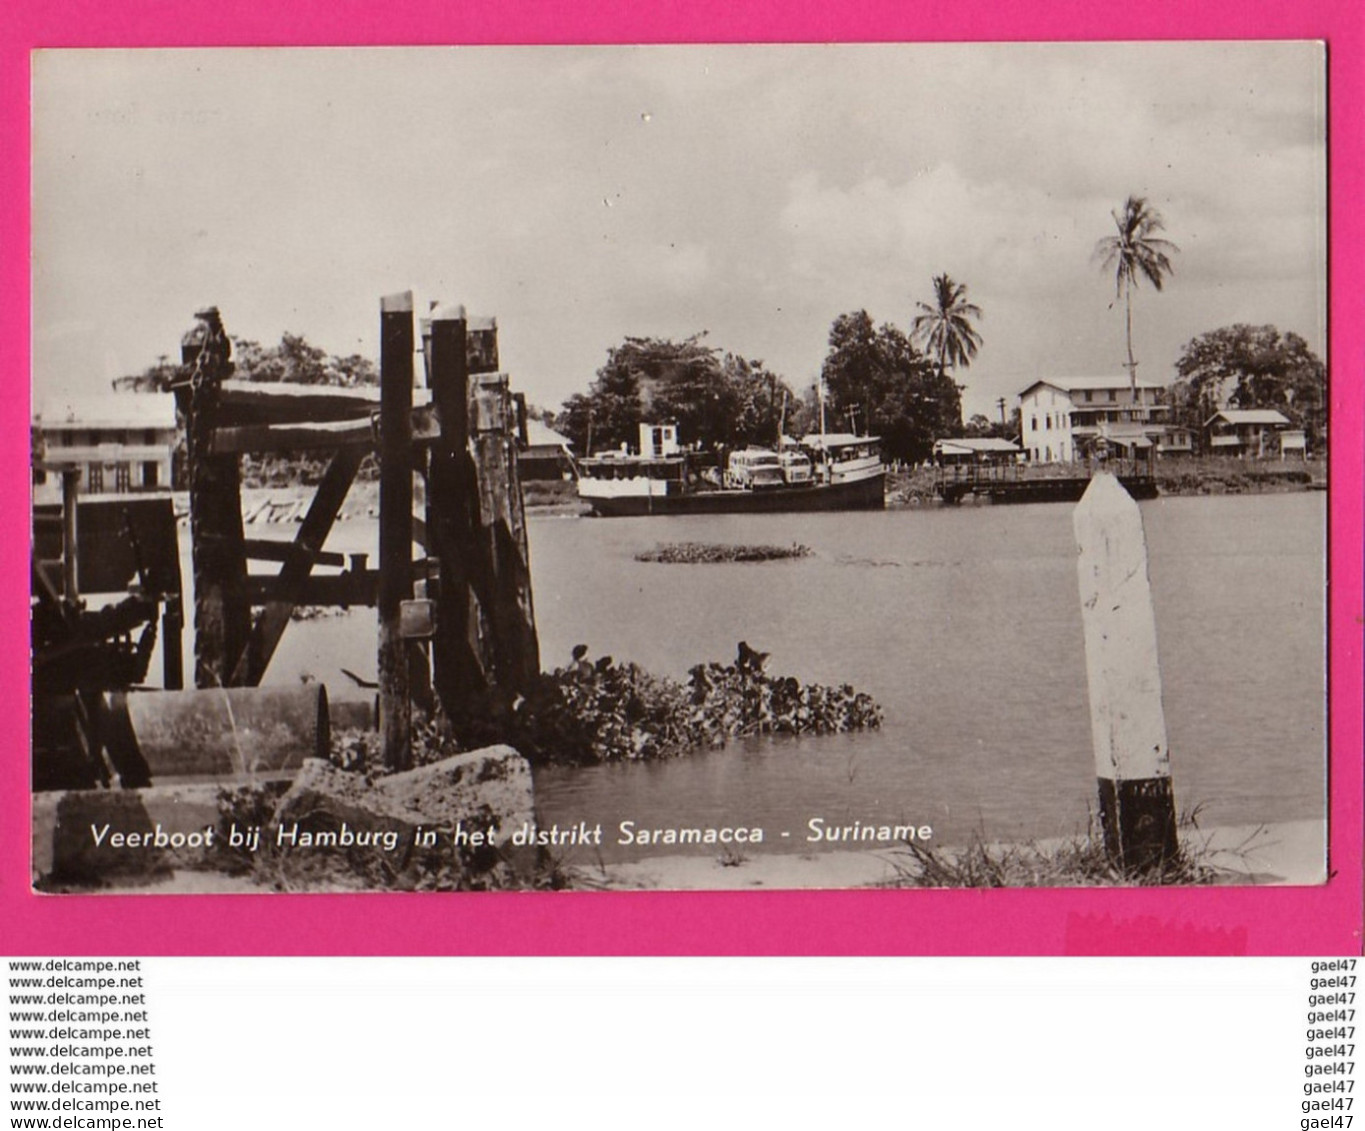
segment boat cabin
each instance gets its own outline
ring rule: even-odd
[[[841,433],[815,434],[805,435],[800,444],[813,461],[815,480],[820,483],[848,483],[883,475],[879,437]]]

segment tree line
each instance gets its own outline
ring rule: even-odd
[[[680,341],[632,336],[611,349],[587,392],[572,395],[549,421],[583,454],[635,445],[640,423],[677,423],[682,444],[708,450],[777,444],[780,435],[797,437],[820,429],[820,394],[814,386],[799,392],[762,362],[709,346],[701,333]],[[945,274],[934,279],[934,302],[922,303],[908,333],[889,323],[876,325],[865,309],[839,315],[831,325],[821,376],[825,394],[823,409],[827,431],[880,435],[885,458],[916,463],[929,459],[935,439],[961,432],[961,390],[951,372],[969,364],[982,341],[973,324],[982,311],[966,300],[966,288]]]

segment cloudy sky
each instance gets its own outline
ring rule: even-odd
[[[965,375],[967,412],[988,412],[1037,377],[1123,374],[1123,310],[1091,253],[1129,193],[1149,197],[1181,252],[1165,292],[1141,291],[1135,299],[1135,349],[1143,379],[1168,381],[1183,342],[1231,322],[1272,323],[1326,349],[1324,63],[1317,44],[1210,44],[438,49],[45,52],[34,59],[33,355],[36,396],[108,389],[108,380],[174,354],[197,305],[216,303],[231,334],[273,344],[288,329],[335,353],[377,353],[379,296],[403,288],[499,317],[503,365],[533,402],[553,406],[588,384],[611,346],[627,335],[683,337],[705,330],[712,345],[764,361],[800,389],[818,375],[833,318],[857,308],[906,328],[936,273],[949,272],[984,310],[980,357]]]

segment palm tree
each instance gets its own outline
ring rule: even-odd
[[[966,286],[955,282],[946,273],[933,278],[934,304],[917,303],[918,313],[913,320],[911,330],[912,340],[923,342],[928,352],[937,357],[940,377],[944,375],[948,366],[969,366],[983,340],[970,321],[983,317],[981,309],[966,300]]]
[[[1153,234],[1165,230],[1161,214],[1151,207],[1145,197],[1130,195],[1121,211],[1111,213],[1117,230],[1115,234],[1097,241],[1094,256],[1101,261],[1103,271],[1113,269],[1115,273],[1116,299],[1121,295],[1126,299],[1126,320],[1127,365],[1133,392],[1136,397],[1136,361],[1133,356],[1131,293],[1140,280],[1145,277],[1157,291],[1161,291],[1165,277],[1174,273],[1169,256],[1180,251],[1176,245]]]

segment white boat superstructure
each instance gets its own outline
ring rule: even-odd
[[[802,447],[810,453],[813,461],[816,481],[820,483],[833,484],[851,483],[882,476],[884,472],[880,456],[880,441],[878,437],[845,433],[815,433],[802,438]]]

